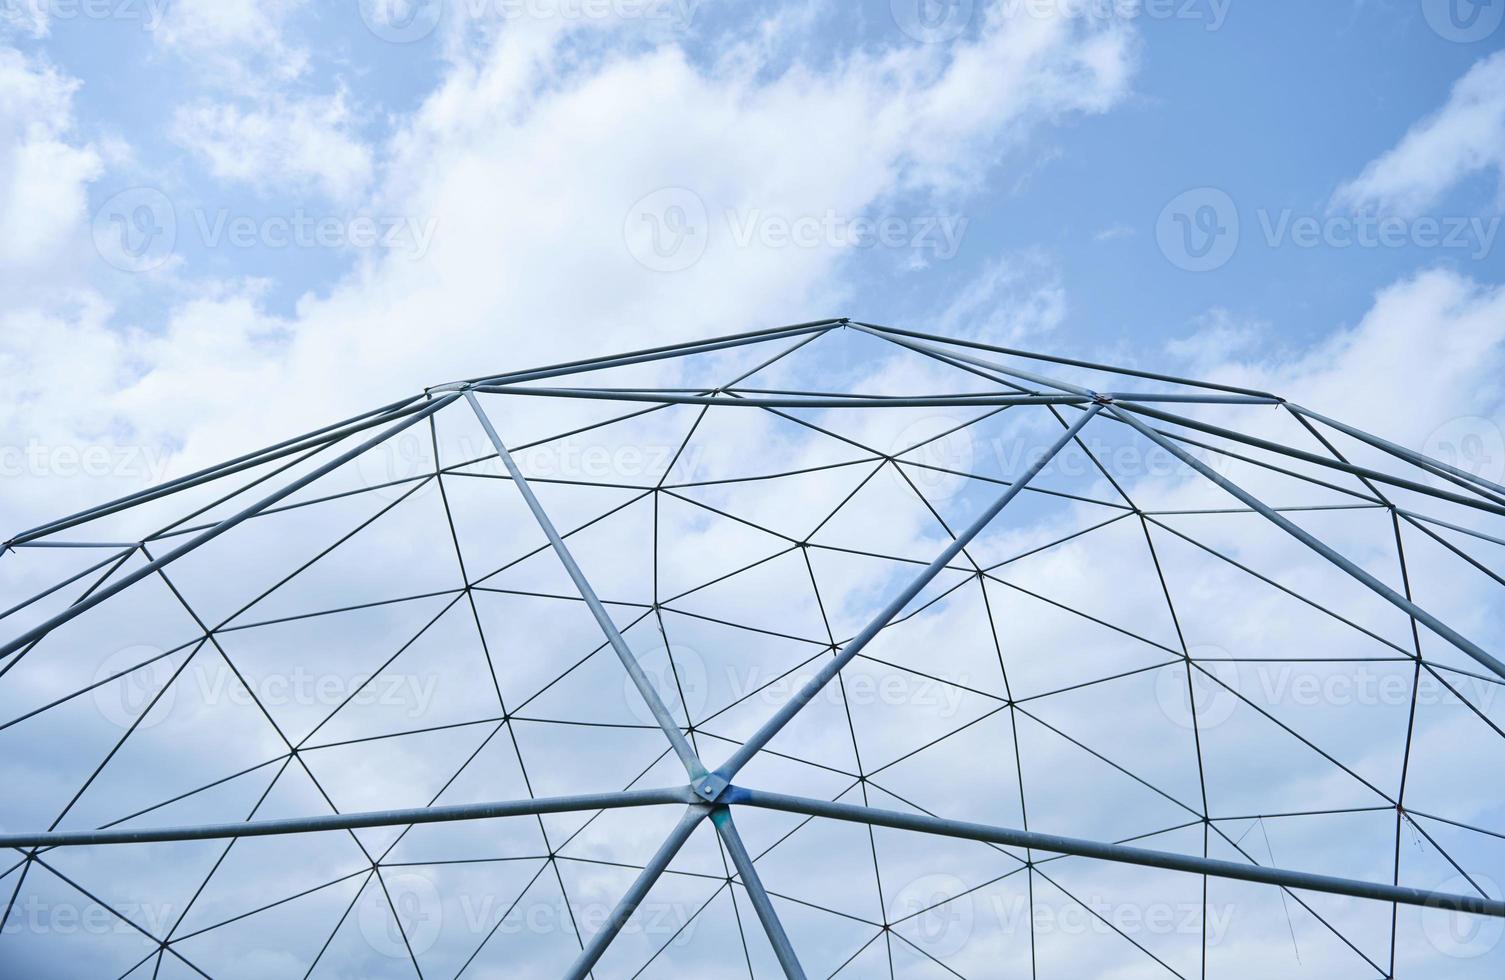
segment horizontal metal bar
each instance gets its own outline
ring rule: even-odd
[[[1122,845],[779,794],[733,786],[723,793],[724,802],[882,827],[1072,855],[1108,861],[1408,905],[1431,907],[1505,919],[1505,901],[1252,865]]]
[[[688,786],[509,801],[451,805],[166,828],[153,828],[38,832],[0,835],[0,847],[21,848],[132,844],[283,835],[340,830],[463,821],[554,813],[575,812],[699,802]]]
[[[479,385],[468,390],[485,393],[550,397],[755,408],[883,408],[906,407],[980,407],[1009,405],[1086,404],[1092,397],[1080,395],[1007,395],[985,394],[973,396],[920,396],[877,399],[857,396],[833,397],[739,396],[729,398],[669,392],[656,393],[580,388],[537,388]]]

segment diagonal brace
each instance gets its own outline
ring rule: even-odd
[[[602,631],[692,779],[697,780],[706,774],[704,767],[609,615],[487,416],[472,392],[467,389],[465,396],[496,450],[499,457]]]
[[[788,980],[806,980],[806,976],[757,872],[752,859],[736,828],[729,809],[722,805],[711,812],[711,819],[729,852],[777,958]]]
[[[1141,421],[1131,413],[1112,408],[1112,416],[1129,425],[1190,467],[1285,531],[1354,578],[1500,677],[1505,679],[1505,663],[1474,643],[1343,555],[1272,508]]]

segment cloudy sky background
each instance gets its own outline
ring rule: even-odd
[[[369,3],[0,1],[0,274],[6,529],[20,529],[451,379],[819,317],[846,316],[1266,389],[1500,481],[1505,475],[1501,218],[1505,213],[1505,35],[1498,3],[1461,22],[1440,3],[1084,5],[1001,3],[738,6],[723,4]],[[976,728],[1035,759],[1032,827],[1114,839],[1161,831],[1194,815],[1093,773],[1043,722],[1097,747],[1122,739],[1165,793],[1201,808],[1191,732],[1168,717],[1150,671],[1131,693],[1043,700],[1030,730]],[[533,546],[523,509],[491,480],[420,487],[317,584],[269,600],[243,622],[457,586],[442,504],[454,507],[472,579]],[[760,494],[705,488],[698,499],[799,539],[871,469],[873,454],[760,414],[716,412],[676,474],[656,452],[684,440],[692,409],[655,415],[591,444],[649,452],[608,481],[645,486],[747,474],[743,445],[771,446],[765,473],[845,461],[854,467]],[[1093,646],[1090,663],[1024,660],[1010,677],[1033,693],[1177,659],[1181,642],[1164,612],[1136,516],[1017,570],[1017,581],[1162,645]],[[226,679],[209,648],[165,721],[62,824],[93,826],[287,751],[250,703],[191,704]],[[972,851],[809,837],[767,859],[788,892],[879,922],[907,900],[991,876]],[[819,566],[833,637],[808,593],[792,606],[780,574],[697,608],[817,640],[805,655],[714,632],[686,643],[708,676],[700,715],[718,710],[735,651],[781,672],[860,628],[903,569]],[[1229,889],[1245,929],[1219,945],[1222,975],[1381,975],[1389,969],[1389,908],[1316,900],[1363,956],[1269,891]],[[178,647],[198,631],[163,583],[45,642],[4,692],[7,720],[93,681],[105,658]],[[315,506],[287,516],[276,540],[248,524],[172,575],[205,620],[223,620],[303,559],[307,538],[348,528],[400,497],[402,489],[363,494],[337,521]],[[123,729],[88,697],[76,714],[7,729],[8,830],[48,825]],[[1382,794],[1265,744],[1242,708],[1218,726],[1223,772],[1257,774],[1215,789],[1212,810],[1226,815],[1383,804]],[[1212,617],[1249,589],[1154,531],[1196,602],[1184,642],[1249,657],[1323,641],[1325,657],[1366,656],[1348,635],[1320,635],[1287,598]],[[873,391],[979,390],[979,380],[847,332],[819,339],[755,381]],[[1501,757],[1478,714],[1445,704],[1418,724],[1434,741],[1418,789],[1435,814],[1500,830],[1505,814],[1469,771]],[[315,644],[350,677],[449,606],[450,594],[318,635],[225,634],[225,658],[285,677]],[[618,729],[610,739],[535,738],[456,791],[473,800],[526,796],[515,757],[542,752],[558,780],[538,792],[597,791],[600,768],[636,774],[663,750],[656,733]],[[1271,531],[1165,519],[1411,647],[1410,625]],[[186,932],[362,867],[351,839],[269,845],[196,906]],[[1387,880],[1395,835],[1394,811],[1246,831],[1288,865]],[[365,880],[358,875],[280,929],[320,922],[280,950],[268,925],[183,942],[212,975],[300,973]],[[665,595],[729,570],[787,548],[732,522],[659,510]],[[425,758],[466,759],[489,728],[457,741],[312,768],[343,810],[426,803]],[[134,856],[75,853],[55,865],[93,888],[182,907],[220,850],[198,845]],[[1502,634],[1488,579],[1438,546],[1406,538],[1419,600],[1492,650]],[[1408,697],[1358,721],[1277,704],[1325,749],[1393,795]],[[888,515],[884,529],[833,520],[823,543],[927,560],[948,538],[905,481],[885,470],[861,502]],[[938,735],[1000,705],[978,666],[942,670],[912,650],[988,647],[975,595],[882,656],[989,692],[942,698]],[[427,667],[403,673],[427,725],[494,715],[484,677],[423,696],[425,682],[475,670],[473,622],[442,620]],[[650,604],[651,513],[641,501],[579,551],[607,598]],[[33,975],[123,974],[152,949],[115,930],[84,943],[54,927],[8,937]],[[909,939],[963,974],[1030,966],[1018,935],[979,926],[997,907],[978,899],[960,944],[951,917]],[[271,785],[263,816],[327,810],[299,763],[142,823],[241,817]],[[1040,505],[977,543],[986,565],[1118,515],[1091,504]],[[448,910],[424,974],[451,975],[480,940],[457,894],[516,895],[528,877],[433,885]],[[1383,512],[1308,518],[1307,526],[1399,588],[1392,527]],[[1047,416],[979,425],[961,468],[1003,478],[1059,426]],[[1186,880],[1083,867],[1058,880],[1104,901],[1183,904],[1200,897]],[[609,659],[536,713],[643,724]],[[937,783],[916,772],[888,784],[955,816],[1015,823],[1019,796],[957,797],[960,749]],[[495,629],[584,654],[593,624],[496,598]],[[376,905],[323,976],[407,975]],[[1121,475],[1135,503],[1164,510],[1227,505],[1204,483],[1131,463]],[[1166,971],[1132,947],[1051,930],[1058,970]],[[1449,957],[1414,916],[1400,925],[1399,956],[1465,977],[1499,969],[1499,943]],[[506,438],[540,438],[611,412],[486,399]],[[580,845],[602,860],[643,861],[674,815],[632,814]],[[0,559],[10,602],[101,559],[30,552]],[[719,384],[789,344],[601,380]],[[510,934],[513,972],[558,973],[576,934],[560,925]],[[938,432],[933,415],[829,422],[878,454]],[[422,438],[333,475],[335,488],[418,474],[434,461]],[[869,938],[789,906],[790,927],[831,971]],[[924,741],[876,704],[858,738],[870,770]],[[986,499],[987,488],[910,470],[952,529]],[[928,975],[935,962],[890,938],[849,967],[856,975]],[[547,502],[563,527],[585,522],[632,495],[552,488]],[[769,764],[752,778],[830,798],[850,789],[829,771]],[[853,773],[852,739],[812,721],[795,754]],[[445,465],[486,451],[462,405],[436,423]],[[710,970],[718,941],[737,942],[736,906],[723,904],[678,969]],[[816,858],[872,875],[872,850],[889,846],[887,886],[799,879]],[[1016,608],[1015,649],[1061,649],[1073,627]],[[1499,842],[1467,834],[1440,843],[1478,873],[1505,881]],[[719,758],[777,704],[754,700],[699,743]],[[556,888],[610,905],[630,876],[561,871]],[[1185,976],[1199,970],[1197,934],[1137,935]],[[1281,505],[1331,502],[1250,468],[1230,471]],[[90,529],[128,542],[185,514],[181,505]],[[1094,471],[1047,472],[1056,488],[1122,504]],[[1407,883],[1438,888],[1456,872],[1418,843]],[[1291,420],[1208,415],[1265,437],[1310,440]],[[557,672],[524,661],[497,684],[525,699]],[[567,589],[555,566],[537,562],[501,587]],[[318,742],[416,726],[377,713]],[[523,457],[532,474],[580,478],[565,455]],[[26,879],[52,907],[79,897],[37,871]],[[747,833],[766,848],[793,824],[751,819]],[[515,854],[541,853],[538,822],[516,829]],[[455,833],[430,842],[456,856],[486,837]],[[1438,517],[1487,530],[1485,515],[1433,506]],[[1457,668],[1472,664],[1424,635],[1427,655]],[[684,860],[720,872],[708,836]],[[1150,842],[1201,853],[1198,831]],[[101,957],[82,969],[58,961],[63,947]],[[1107,445],[1133,444],[1117,427],[1093,423]],[[644,785],[675,781],[671,758]],[[613,748],[614,767],[581,761]]]

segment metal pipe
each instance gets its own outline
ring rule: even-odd
[[[504,374],[477,377],[434,387],[432,391],[455,390],[482,383],[507,384],[636,364],[650,361],[710,352],[810,333],[823,332],[844,323],[844,319],[835,318],[724,336],[700,342],[662,346],[595,358],[584,359]]]
[[[1114,408],[1111,415],[1131,426],[1195,470],[1328,560],[1499,676],[1505,679],[1505,664],[1413,602],[1230,480],[1218,473],[1130,414]]]
[[[604,634],[692,779],[698,779],[706,773],[704,767],[665,705],[579,566],[473,393],[466,390],[465,396],[512,479]]]
[[[711,818],[730,854],[777,958],[788,980],[806,980],[806,975],[802,967],[756,870],[752,859],[736,828],[728,807],[719,807],[711,812]]]
[[[1295,404],[1286,403],[1289,410],[1338,430],[1370,445],[1397,456],[1419,467],[1431,470],[1437,475],[1454,477],[1453,483],[1463,482],[1474,485],[1469,489],[1482,488],[1495,494],[1505,494],[1505,487],[1478,475],[1417,452]]]
[[[724,398],[672,392],[653,393],[628,391],[570,388],[536,388],[478,385],[469,390],[495,394],[643,402],[757,408],[847,408],[952,407],[1016,405],[1083,404],[1092,400],[1090,395],[1012,395],[922,396],[885,398],[833,397],[740,396]]]
[[[922,339],[1052,363],[1170,383],[1247,395],[1279,399],[1268,392],[1183,378],[1177,376],[1123,367],[1100,364],[1095,362],[1004,347],[875,324],[854,322],[852,326],[865,327],[883,333]]]
[[[710,809],[702,804],[688,807],[680,821],[613,909],[602,926],[582,951],[565,975],[566,980],[584,980],[619,933],[638,906]]]
[[[664,805],[697,801],[696,795],[687,786],[522,800],[451,805],[166,828],[145,828],[0,834],[0,848],[30,848],[132,844],[283,835],[338,830],[475,820],[503,817]]]
[[[449,395],[437,399],[378,434],[236,514],[229,517],[171,551],[130,573],[111,585],[101,589],[13,639],[0,646],[0,658],[9,655],[169,564],[355,458],[421,420],[430,416],[457,399],[459,395]]]
[[[111,501],[41,525],[16,535],[11,542],[18,544],[114,513],[133,506],[292,454],[320,442],[331,444],[346,436],[374,426],[406,412],[419,411],[411,406],[420,396],[413,396],[258,450],[199,470]]]
[[[733,787],[724,794],[725,802],[864,824],[1130,864],[1401,904],[1414,905],[1494,917],[1505,917],[1505,901],[1259,866],[1096,841],[1040,833]]]

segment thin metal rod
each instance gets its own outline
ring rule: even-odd
[[[346,436],[419,409],[412,405],[422,396],[413,396],[382,407],[208,467],[36,527],[16,535],[12,542],[18,544],[106,516],[139,504],[293,454],[318,443],[333,444]]]
[[[886,331],[863,324],[853,324],[854,328],[899,346],[988,369],[994,372],[1048,387],[1060,391],[1091,397],[1097,394],[1090,389],[1064,381],[1006,366],[959,352],[946,350],[924,343],[893,335],[895,331]]]
[[[982,531],[1082,429],[1104,406],[1095,403],[1063,433],[1059,439],[962,532],[923,570],[856,636],[803,687],[797,692],[716,771],[716,776],[728,782],[854,657]]]
[[[982,407],[1010,405],[1084,404],[1092,398],[1085,395],[1003,395],[989,394],[950,396],[905,396],[880,399],[857,397],[828,397],[742,396],[723,398],[676,392],[644,392],[582,388],[552,388],[479,385],[469,390],[495,394],[697,405],[757,408],[870,408],[921,407]]]
[[[515,484],[607,639],[692,779],[697,779],[705,774],[705,768],[680,729],[574,558],[473,393],[466,390],[465,396]]]
[[[679,822],[613,909],[602,926],[582,951],[565,975],[568,980],[584,980],[619,933],[638,906],[708,812],[709,808],[703,805],[690,805]]]
[[[285,835],[325,831],[476,820],[503,817],[652,806],[694,802],[698,799],[688,787],[667,788],[508,801],[462,804],[179,827],[39,832],[0,835],[0,848],[28,848],[130,844]]]
[[[1140,403],[1121,401],[1115,406],[1124,410],[1204,432],[1267,451],[1327,468],[1344,472],[1359,478],[1393,486],[1496,514],[1505,515],[1505,507],[1487,499],[1448,491],[1440,488],[1267,440],[1185,416],[1156,409]],[[1315,478],[1292,473],[1299,478],[1315,483]],[[1227,452],[1216,447],[1206,447],[1218,452]],[[1270,465],[1251,459],[1256,465]]]
[[[956,346],[960,346],[1091,370],[1225,392],[1269,398],[1277,396],[1258,390],[1194,380],[1171,375],[1097,363],[1089,361],[1016,349],[874,324],[852,322],[854,327],[867,327],[883,333],[923,339]]]
[[[788,980],[806,980],[806,976],[756,870],[752,859],[736,828],[730,812],[726,807],[717,807],[710,816],[730,854],[777,958]]]
[[[1505,663],[1486,651],[1392,588],[1245,490],[1188,453],[1129,413],[1112,408],[1112,415],[1128,424],[1161,447],[1284,530],[1360,582],[1500,677],[1505,679]]]
[[[1457,478],[1451,482],[1463,481],[1473,485],[1470,489],[1481,487],[1496,494],[1505,494],[1505,488],[1483,477],[1417,452],[1295,404],[1287,403],[1287,409],[1298,414],[1319,422],[1384,451],[1401,458],[1422,468],[1441,472],[1436,475],[1446,475]]]
[[[113,584],[100,590],[0,646],[0,658],[9,655],[164,567],[364,453],[453,402],[459,395],[449,395],[437,399],[369,439],[234,515],[222,521],[169,552],[128,574]]]
[[[1108,843],[786,795],[735,787],[724,793],[725,802],[889,828],[1072,855],[1115,862],[1396,903],[1444,909],[1465,913],[1505,918],[1505,901],[1266,867]]]
[[[510,384],[637,364],[661,359],[705,353],[811,333],[824,332],[846,321],[833,318],[805,323],[723,336],[699,342],[668,345],[594,358],[584,359],[504,374],[477,377],[434,387],[433,391],[452,389],[459,390],[468,385],[491,384]]]

